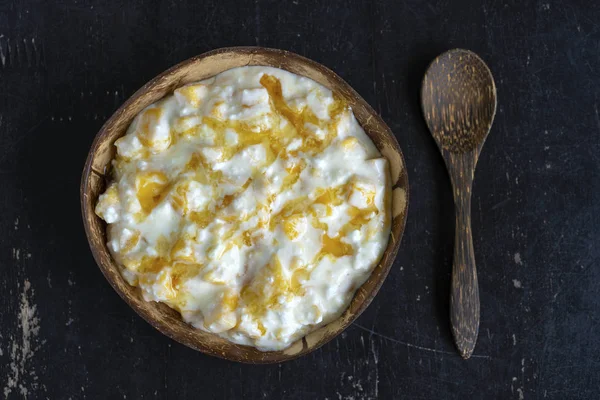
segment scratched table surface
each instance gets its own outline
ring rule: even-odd
[[[34,399],[199,398],[250,399],[600,399],[600,3],[596,1],[363,1],[87,1],[0,1],[0,381],[0,397]],[[360,318],[340,336],[312,354],[294,361],[272,366],[242,365],[203,355],[164,337],[134,313],[110,287],[95,264],[86,241],[80,216],[79,191],[81,169],[94,136],[113,111],[149,79],[177,62],[212,49],[237,45],[257,45],[291,50],[322,63],[340,74],[379,112],[398,138],[406,159],[411,193],[406,230],[398,257],[378,296]],[[438,53],[454,47],[473,49],[488,63],[496,79],[499,99],[496,120],[479,161],[474,188],[472,221],[481,295],[481,327],[475,355],[466,362],[456,354],[449,331],[448,305],[454,225],[451,189],[442,160],[420,114],[418,91],[426,66]]]

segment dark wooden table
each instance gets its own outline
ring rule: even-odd
[[[598,399],[600,388],[600,2],[590,1],[316,1],[63,1],[0,1],[0,391],[0,397],[41,399],[124,398],[409,399]],[[349,82],[383,117],[398,137],[407,161],[411,194],[406,232],[394,268],[372,305],[343,335],[309,356],[282,365],[252,366],[233,363],[199,354],[161,335],[130,310],[106,282],[91,257],[81,223],[78,186],[86,153],[96,132],[113,111],[141,85],[174,63],[211,49],[236,45],[258,45],[292,50],[327,65]],[[417,93],[427,63],[439,53],[455,46],[475,50],[487,61],[496,78],[499,100],[496,120],[479,162],[474,189],[473,228],[479,275],[482,313],[479,340],[473,358],[465,362],[456,354],[449,331],[448,304],[454,223],[450,186],[440,155],[422,120]]]

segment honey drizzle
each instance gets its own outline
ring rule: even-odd
[[[351,190],[350,183],[333,188],[321,189],[313,201],[306,196],[288,201],[279,212],[268,220],[260,220],[254,230],[247,230],[236,236],[240,223],[255,217],[259,210],[270,211],[274,195],[269,196],[266,204],[262,204],[243,218],[230,220],[224,210],[250,186],[252,177],[235,193],[223,196],[203,211],[190,211],[185,200],[187,182],[169,183],[164,174],[139,186],[138,198],[146,216],[171,192],[171,203],[173,207],[203,229],[219,218],[235,225],[226,232],[210,247],[215,248],[217,241],[226,244],[218,258],[235,246],[251,246],[257,236],[255,231],[266,227],[272,231],[281,224],[286,235],[292,239],[299,235],[295,224],[303,217],[316,228],[324,230],[321,241],[322,247],[310,266],[294,264],[290,278],[286,276],[278,256],[274,255],[269,262],[240,292],[240,298],[244,307],[256,319],[270,309],[277,306],[279,301],[302,292],[302,282],[310,278],[310,271],[325,256],[336,258],[353,254],[353,246],[342,241],[342,237],[366,224],[379,211],[373,204],[373,197],[367,197],[368,208],[364,209],[353,207],[349,208],[350,221],[343,227],[338,235],[332,238],[327,235],[327,224],[319,221],[316,204],[325,206],[326,214],[331,216],[332,208],[343,203],[343,198],[348,198]],[[251,121],[219,120],[219,113],[203,117],[200,125],[186,130],[175,137],[179,140],[205,133],[202,129],[210,129],[213,134],[213,149],[220,151],[220,162],[226,161],[250,146],[261,145],[265,148],[266,159],[263,167],[269,166],[278,158],[288,160],[290,156],[296,157],[300,152],[310,155],[318,154],[330,145],[337,135],[337,125],[343,112],[349,109],[346,103],[334,94],[334,101],[328,109],[330,120],[319,120],[308,105],[296,111],[286,103],[282,93],[281,83],[277,78],[264,74],[259,83],[267,90],[273,114],[270,126]],[[193,255],[180,255],[187,241],[193,242],[195,238],[181,234],[169,249],[163,249],[157,257],[145,257],[131,266],[139,272],[156,274],[171,266],[171,277],[170,288],[178,299],[178,290],[181,283],[201,272],[204,266],[196,262]],[[201,153],[193,153],[182,172],[185,179],[192,179],[202,184],[211,185],[216,193],[224,180],[222,172],[214,170]],[[288,191],[299,179],[301,173],[306,167],[306,162],[301,159],[288,164],[280,192]],[[229,293],[223,303],[227,310],[236,309],[239,298]],[[227,146],[225,132],[229,129],[237,133],[237,144]],[[296,150],[286,151],[287,146],[295,139],[301,139],[302,143]],[[313,126],[325,134],[321,138],[308,127]],[[258,328],[264,335],[265,327],[258,321]],[[143,137],[139,138],[145,146],[151,145]],[[184,301],[173,301],[180,309]],[[160,117],[154,114],[147,117]]]

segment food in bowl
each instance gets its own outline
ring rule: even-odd
[[[184,321],[197,328],[217,334],[233,342],[267,351],[284,349],[309,332],[337,318],[347,308],[356,290],[365,282],[385,251],[390,231],[390,189],[388,164],[357,122],[347,103],[316,81],[276,68],[251,66],[231,69],[205,80],[181,87],[169,96],[145,108],[131,123],[126,135],[114,142],[117,150],[112,166],[113,179],[98,201],[95,213],[107,222],[108,247],[128,284],[139,287],[144,300],[162,302],[180,312]]]

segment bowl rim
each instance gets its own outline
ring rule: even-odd
[[[80,201],[83,224],[87,240],[95,262],[110,285],[134,312],[164,335],[177,342],[202,353],[226,360],[249,364],[271,364],[290,361],[315,351],[341,334],[359,317],[370,304],[379,291],[390,271],[398,252],[406,226],[408,206],[410,197],[408,175],[404,156],[396,137],[378,113],[342,78],[329,68],[313,60],[286,50],[257,46],[233,46],[214,49],[189,58],[170,67],[148,81],[119,106],[105,122],[95,136],[88,152],[82,173],[80,185]],[[352,314],[348,311],[360,289],[370,278],[358,288],[347,308],[335,319],[297,340],[302,341],[303,349],[293,354],[286,354],[282,351],[268,351],[262,353],[282,353],[280,358],[249,359],[219,351],[211,347],[196,343],[193,339],[181,336],[168,324],[155,318],[148,312],[140,307],[124,292],[120,289],[109,273],[101,258],[102,247],[92,245],[90,221],[85,217],[95,211],[88,206],[86,199],[90,191],[90,176],[93,172],[92,163],[100,142],[114,122],[118,121],[126,109],[149,92],[150,89],[158,85],[164,78],[178,70],[206,58],[226,53],[236,54],[266,54],[288,58],[301,63],[326,75],[334,81],[335,85],[342,88],[366,109],[370,117],[377,119],[387,130],[384,134],[389,139],[397,153],[402,170],[399,172],[397,181],[391,183],[390,195],[401,180],[405,196],[405,203],[398,237],[394,237],[394,243],[378,278],[370,290]],[[333,334],[324,336],[315,344],[307,346],[306,336],[341,320],[341,325]],[[253,65],[280,68],[297,75],[304,76],[288,70],[283,65],[251,64]],[[104,249],[108,254],[110,259],[114,261],[108,250]],[[238,346],[255,348],[251,346],[237,345]],[[197,329],[190,325],[189,329]],[[329,86],[322,84],[332,90]],[[380,259],[379,264],[383,264]]]

